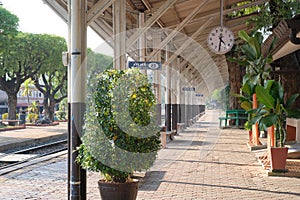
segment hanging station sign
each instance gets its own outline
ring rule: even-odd
[[[185,91],[195,91],[195,87],[183,87],[182,90]]]
[[[137,68],[143,70],[160,70],[162,69],[162,65],[161,62],[152,62],[136,61],[129,61],[128,64],[128,68]]]

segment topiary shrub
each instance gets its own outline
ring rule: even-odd
[[[123,71],[113,70],[107,70],[97,76],[97,82],[96,90],[88,97],[92,102],[87,107],[85,117],[84,136],[82,137],[83,143],[78,149],[78,153],[77,162],[84,168],[92,171],[101,172],[107,181],[118,182],[125,182],[130,180],[130,175],[135,171],[147,170],[152,166],[157,156],[157,152],[160,148],[160,130],[155,121],[155,97],[152,91],[152,88],[146,76],[142,74],[137,70],[127,70]]]

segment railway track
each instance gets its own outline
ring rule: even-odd
[[[55,141],[35,146],[29,147],[19,150],[14,151],[7,153],[0,153],[0,175],[2,175],[21,168],[25,165],[28,165],[29,162],[39,159],[39,160],[43,160],[43,158],[48,157],[48,158],[55,157],[55,155],[59,156],[65,153],[66,153],[67,147],[67,140],[65,139],[63,140]],[[33,162],[31,163],[35,163],[37,162]]]

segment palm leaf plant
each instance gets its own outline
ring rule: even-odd
[[[243,84],[249,82],[255,85],[263,85],[266,79],[270,78],[270,71],[271,69],[267,66],[272,62],[272,58],[271,51],[276,41],[275,38],[272,42],[268,50],[263,54],[262,48],[263,40],[263,36],[261,32],[255,32],[251,37],[246,31],[242,30],[238,32],[239,37],[245,42],[237,49],[243,54],[235,58],[229,58],[229,61],[238,63],[241,66],[246,66],[246,73],[243,78]]]
[[[242,108],[247,112],[253,109],[253,95],[255,92],[255,85],[250,82],[245,82],[242,86],[241,91],[240,89],[240,94],[232,94],[239,99],[239,104],[240,102],[241,108]],[[245,128],[246,130],[250,130],[252,128],[252,124],[250,123],[251,117],[250,113],[248,116],[248,120],[245,124]]]
[[[255,90],[259,103],[259,107],[249,112],[255,115],[251,120],[251,123],[256,123],[258,121],[260,129],[264,129],[273,125],[274,125],[275,129],[274,139],[276,147],[283,147],[285,142],[286,134],[286,117],[295,118],[300,118],[300,110],[292,108],[294,102],[299,95],[300,94],[295,94],[291,96],[287,101],[284,97],[284,92],[283,88],[280,83],[273,80],[268,80],[264,87],[260,85],[256,86]]]
[[[276,41],[275,38],[272,42],[268,50],[263,54],[262,48],[263,40],[263,36],[261,32],[256,32],[250,36],[246,31],[242,30],[238,32],[239,37],[245,42],[236,49],[242,54],[235,58],[229,58],[229,61],[238,63],[240,66],[244,66],[246,68],[246,72],[243,78],[243,84],[239,94],[234,94],[235,97],[239,98],[240,105],[246,112],[250,111],[253,107],[253,96],[255,93],[255,89],[257,85],[263,86],[266,80],[270,78],[270,72],[271,68],[267,66],[272,62],[272,58],[271,51]],[[245,124],[246,129],[250,130],[253,124],[251,119],[253,115],[249,114],[248,116],[248,120]]]

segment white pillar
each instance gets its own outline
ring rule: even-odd
[[[83,119],[85,110],[86,84],[86,33],[87,29],[86,24],[86,0],[73,0],[69,1],[71,10],[70,25],[71,35],[71,65],[69,77],[70,79],[70,107],[71,109],[69,121],[70,125],[70,147],[69,152],[70,171],[71,175],[69,184],[70,188],[68,198],[72,200],[79,199],[85,199],[86,194],[85,185],[86,187],[85,177],[86,179],[85,173],[75,161],[78,154],[78,150],[77,152],[75,148],[81,144],[80,136],[82,136]]]
[[[145,45],[146,47],[145,33],[144,33],[142,34],[141,34],[138,41],[139,55],[139,59],[140,61],[144,61],[146,60],[145,58],[146,54]],[[143,28],[145,20],[145,14],[140,12],[139,15],[139,28]],[[147,70],[141,70],[142,73],[147,75]]]
[[[157,102],[157,117],[158,125],[161,125],[161,109],[162,99],[161,82],[161,74],[162,70],[155,70],[154,75],[154,81],[155,85],[154,86],[156,92]],[[154,48],[158,47],[161,41],[161,37],[160,33],[156,33],[158,34],[153,35],[153,48]],[[154,60],[155,61],[161,62],[161,51],[157,51],[159,52],[155,55]]]
[[[126,19],[126,0],[118,0],[113,2],[113,24],[114,44],[114,60],[113,65],[114,63],[114,69],[117,69],[122,70],[126,69]]]

